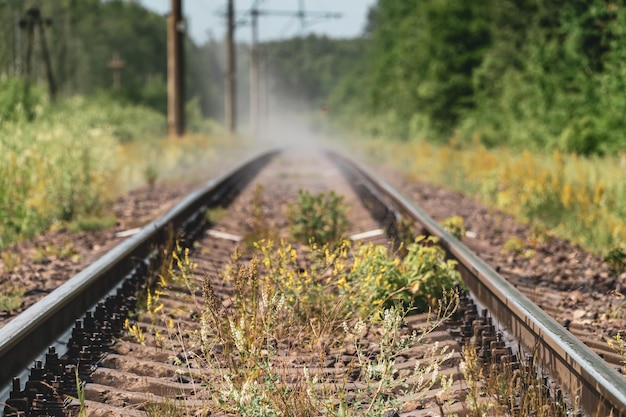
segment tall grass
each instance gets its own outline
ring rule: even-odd
[[[460,146],[453,137],[448,145],[438,145],[423,141],[403,142],[376,140],[366,141],[367,153],[378,160],[385,161],[403,170],[413,179],[439,184],[462,192],[512,214],[533,225],[546,227],[557,235],[577,243],[595,252],[604,253],[626,241],[626,184],[623,180],[626,169],[626,155],[581,157],[555,151],[551,154],[543,154],[500,148],[489,149],[481,145],[477,137],[471,145]]]
[[[180,167],[188,167],[211,154],[217,138],[212,125],[196,124],[214,136],[195,134],[173,142],[165,138],[166,124],[165,116],[147,108],[121,104],[106,96],[88,98],[80,97],[67,98],[53,106],[40,100],[33,110],[35,117],[29,122],[23,117],[0,119],[0,249],[17,240],[30,237],[52,226],[103,215],[119,192],[165,177]]]
[[[112,132],[112,124],[105,125],[100,120],[99,108],[86,106],[82,100],[69,100],[58,109],[43,113],[32,123],[17,122],[4,124],[0,133],[0,248],[21,236],[28,237],[56,222],[68,221],[88,213],[97,213],[102,210],[115,187],[115,158],[119,144]]]

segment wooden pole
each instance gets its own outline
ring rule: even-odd
[[[228,20],[227,25],[226,53],[227,57],[226,62],[227,66],[225,96],[225,119],[228,130],[233,134],[236,130],[236,58],[234,36],[235,31],[234,0],[228,0],[228,7],[227,16]]]
[[[168,106],[168,135],[171,137],[180,137],[185,133],[184,103],[184,22],[182,16],[182,7],[181,0],[171,0],[171,11],[168,17]]]
[[[251,12],[252,18],[252,33],[251,54],[250,77],[250,117],[251,133],[253,137],[257,137],[259,128],[259,65],[258,42],[258,19],[259,11],[255,7]]]
[[[51,62],[48,50],[45,35],[44,26],[41,18],[37,21],[39,29],[40,35],[40,42],[43,58],[45,64],[47,80],[48,80],[49,92],[51,101],[54,101],[56,96],[56,84],[54,78],[52,69]],[[46,19],[45,24],[51,24],[50,20]]]
[[[24,76],[28,84],[31,73],[31,69],[32,55],[34,40],[34,21],[28,17],[20,21],[20,23],[27,31],[27,43],[26,60],[24,70]]]

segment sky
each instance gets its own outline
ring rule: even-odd
[[[259,0],[259,10],[269,12],[265,15],[259,17],[259,41],[266,41],[287,38],[312,33],[337,38],[347,38],[359,36],[365,26],[369,8],[375,4],[378,0]],[[227,0],[183,0],[183,13],[188,20],[188,33],[196,43],[202,43],[212,37],[218,40],[223,40],[226,28],[225,20],[222,15],[226,9]],[[340,18],[310,20],[303,30],[299,18],[295,16],[274,16],[268,15],[274,11],[289,11],[298,12],[300,3],[304,3],[304,10],[318,15],[322,12],[330,12],[342,14]],[[169,12],[171,0],[139,0],[145,7],[161,14],[165,14]],[[255,0],[235,0],[235,7],[237,16],[241,21]],[[250,25],[243,22],[237,29],[236,36],[238,42],[249,42],[251,37],[251,30]]]

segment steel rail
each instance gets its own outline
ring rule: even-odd
[[[72,325],[74,321],[117,286],[133,269],[149,255],[156,245],[165,242],[171,230],[182,230],[188,225],[201,220],[206,209],[219,205],[223,205],[236,196],[239,192],[278,151],[267,151],[247,160],[221,176],[209,182],[185,198],[160,218],[147,225],[137,234],[125,240],[95,262],[9,322],[0,329],[0,387],[8,385],[12,377],[27,366]]]
[[[369,195],[392,204],[395,216],[405,216],[420,223],[427,233],[438,238],[442,246],[452,258],[457,260],[461,274],[469,290],[478,301],[489,310],[496,321],[529,351],[534,353],[536,363],[542,365],[560,385],[563,391],[569,394],[570,399],[575,399],[587,415],[597,417],[626,417],[626,379],[601,358],[533,303],[458,240],[446,231],[420,208],[415,205],[383,180],[377,177],[361,165],[335,152],[327,152],[331,157],[361,190],[366,189]]]

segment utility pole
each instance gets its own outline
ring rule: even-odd
[[[249,113],[251,133],[253,137],[257,137],[259,132],[261,94],[260,93],[260,55],[258,37],[258,17],[263,16],[271,16],[298,17],[301,22],[302,34],[307,24],[307,18],[320,19],[341,18],[343,14],[324,11],[317,11],[307,12],[304,8],[304,0],[299,0],[299,11],[275,10],[262,10],[258,9],[259,0],[255,0],[251,8],[244,15],[250,15],[250,21],[252,29],[252,37],[250,51],[249,96]],[[234,36],[234,29],[236,25],[247,21],[242,19],[235,24],[230,24],[234,19],[234,0],[229,0],[227,12],[228,22],[227,45],[227,58],[226,107],[226,122],[229,127],[229,115],[231,111],[234,125],[235,111],[235,91],[234,58],[229,54],[233,53],[230,48],[232,36]]]
[[[307,24],[307,18],[314,19],[322,19],[341,18],[343,14],[334,12],[322,11],[306,11],[304,8],[304,0],[299,0],[299,10],[295,12],[286,10],[261,10],[257,8],[258,0],[253,5],[249,12],[251,17],[252,35],[250,73],[250,121],[253,137],[258,136],[259,128],[260,102],[259,68],[260,64],[260,57],[258,41],[258,20],[259,16],[276,16],[294,17],[300,18],[302,34]]]
[[[255,139],[258,135],[259,131],[259,62],[258,39],[258,22],[259,10],[255,7],[251,10],[252,26],[251,61],[250,70],[250,120],[252,135]]]
[[[107,65],[113,72],[113,88],[118,90],[121,86],[121,71],[125,66],[125,61],[120,59],[118,52],[114,52],[111,61]]]
[[[233,134],[236,130],[236,84],[235,80],[236,76],[236,55],[234,39],[235,29],[235,23],[234,0],[228,0],[227,21],[226,56],[227,71],[226,76],[225,101],[225,119],[228,130]]]
[[[21,52],[22,50],[22,35],[21,31],[18,26],[14,26],[14,32],[13,53],[14,65],[13,72],[14,76],[18,77],[22,73],[22,69],[23,65]],[[20,12],[16,9],[13,17],[14,21],[19,21]]]
[[[306,24],[305,18],[306,16],[304,0],[299,0],[299,9],[298,16],[300,20],[301,28],[301,34],[303,37]]]
[[[44,61],[45,62],[46,74],[48,80],[49,90],[51,101],[54,101],[56,96],[56,85],[53,74],[52,70],[51,63],[46,41],[43,23],[41,17],[38,20],[38,26],[40,34],[40,44]],[[51,19],[45,19],[45,23],[50,26],[52,23]]]
[[[179,137],[183,135],[185,131],[184,98],[184,90],[185,86],[184,79],[184,39],[185,23],[182,16],[182,7],[181,0],[171,0],[171,11],[167,19],[168,47],[168,135],[171,137]]]
[[[19,23],[21,27],[27,31],[27,43],[26,60],[24,70],[24,75],[27,83],[29,83],[31,71],[32,54],[34,41],[34,29],[35,25],[31,17],[30,13],[27,12],[27,14],[25,18],[20,19]]]
[[[27,9],[25,17],[19,20],[20,27],[26,30],[28,34],[26,62],[24,76],[25,74],[26,83],[25,87],[27,91],[30,82],[32,55],[34,40],[35,27],[39,30],[40,46],[43,60],[45,65],[50,97],[51,101],[54,101],[56,96],[56,85],[52,70],[50,58],[45,37],[44,24],[48,26],[52,25],[52,20],[48,18],[44,19],[42,18],[40,10],[35,7]]]

